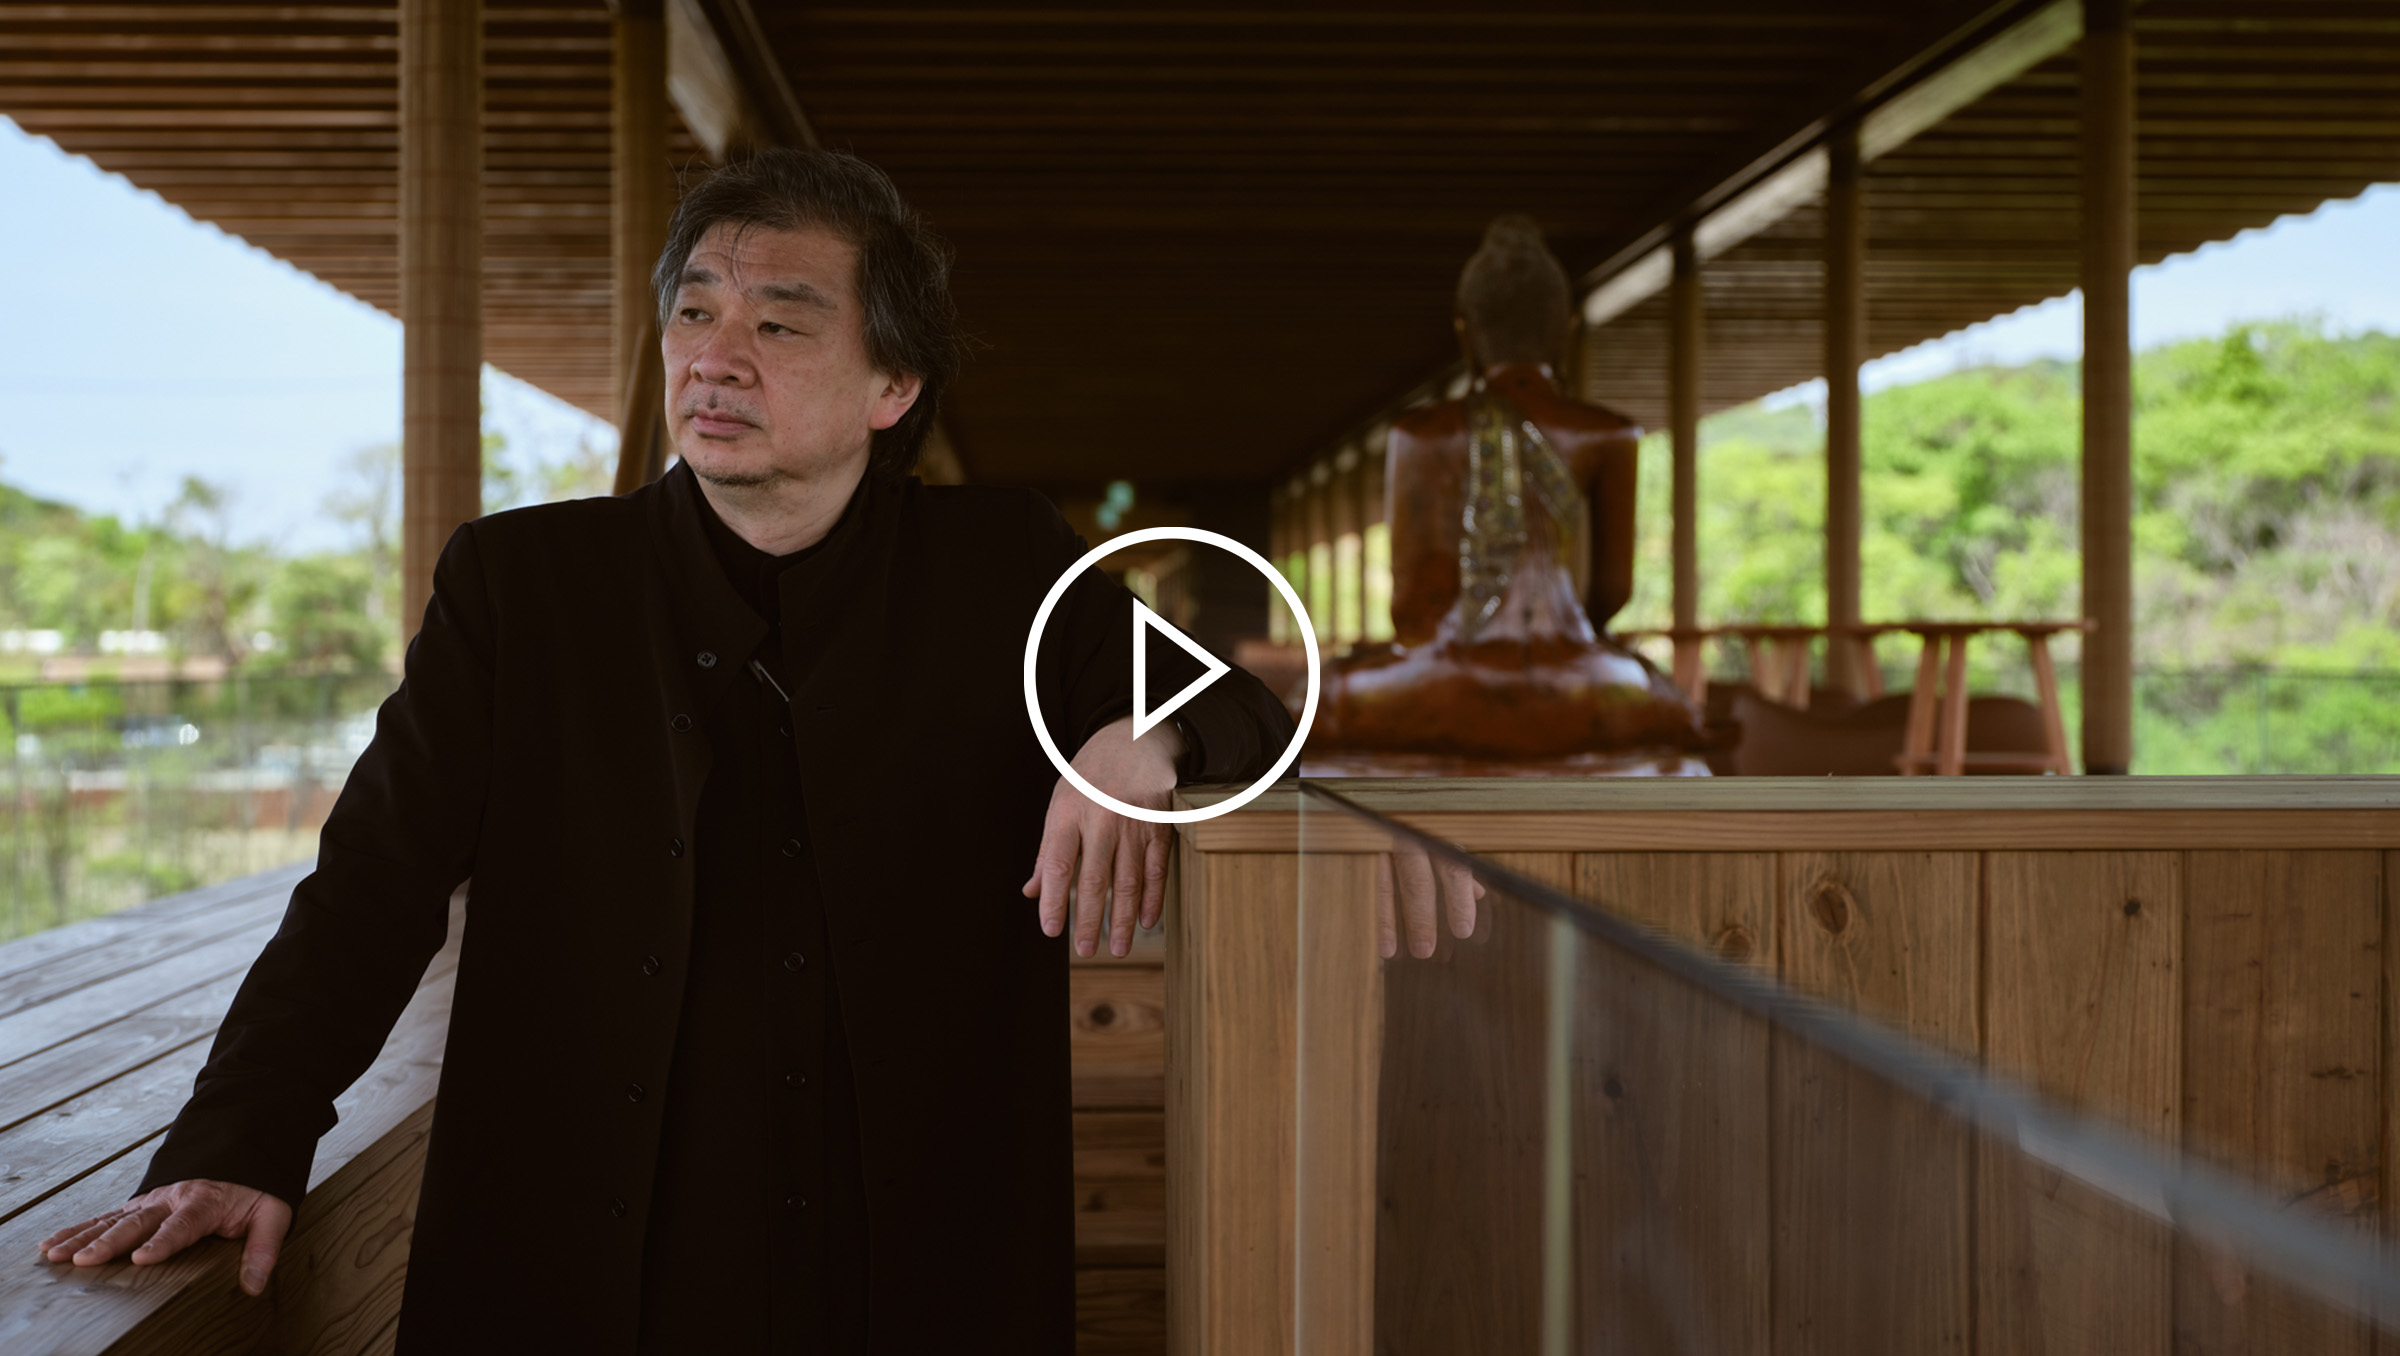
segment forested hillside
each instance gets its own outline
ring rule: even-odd
[[[2335,338],[2306,323],[2239,326],[2220,338],[2171,344],[2140,355],[2136,369],[2137,661],[2147,670],[2252,674],[2400,669],[2400,338],[2378,334]],[[1968,370],[1868,397],[1863,436],[1863,606],[1867,618],[1995,618],[2078,615],[2078,368],[2068,362]],[[1700,473],[1702,621],[1823,620],[1823,439],[1811,408],[1733,410],[1704,424]],[[1669,463],[1663,437],[1644,444],[1641,558],[1636,599],[1619,626],[1664,625],[1669,618]],[[1993,645],[1985,678],[2004,683],[2012,656]],[[2152,684],[2152,718],[2184,699]],[[1906,647],[1894,639],[1885,660],[1897,664]],[[2235,720],[2254,736],[2253,712]]]

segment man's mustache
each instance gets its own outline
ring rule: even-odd
[[[723,402],[719,397],[712,395],[704,398],[696,397],[685,402],[680,410],[680,417],[687,420],[704,411],[713,417],[738,420],[756,425],[763,425],[761,414],[747,406]]]

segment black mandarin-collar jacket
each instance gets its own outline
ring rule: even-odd
[[[636,494],[503,513],[461,527],[446,547],[404,678],[322,832],[319,859],[236,999],[191,1097],[142,1187],[195,1177],[240,1182],[298,1201],[335,1098],[369,1064],[444,937],[447,895],[472,876],[448,1042],[403,1303],[399,1347],[415,1356],[632,1351],[663,1098],[628,1101],[626,1084],[670,1078],[694,906],[693,822],[713,755],[692,713],[699,672],[755,650],[767,627],[724,580],[696,518],[694,478],[682,467]],[[1056,772],[1037,746],[1024,709],[1023,644],[1042,596],[1083,547],[1050,505],[1029,492],[910,483],[870,487],[857,540],[841,553],[823,653],[792,697],[794,743],[858,1104],[870,1232],[869,1333],[876,1352],[1068,1352],[1072,1345],[1071,1161],[1064,941],[1042,936],[1019,887],[1029,872]],[[1131,707],[1132,612],[1122,588],[1089,574],[1064,595],[1046,631],[1037,680],[1045,723],[1064,751]],[[1237,669],[1185,706],[1205,779],[1255,776],[1282,751],[1290,719],[1264,687]]]

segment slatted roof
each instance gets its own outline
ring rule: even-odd
[[[1450,359],[1449,292],[1485,221],[1500,211],[1532,212],[1577,272],[1638,264],[1659,223],[1723,185],[1799,151],[1813,125],[1876,100],[2043,6],[2022,0],[1637,0],[1468,7],[1325,1],[1290,9],[845,9],[726,0],[677,0],[788,82],[821,138],[881,162],[959,247],[959,298],[983,346],[950,406],[949,429],[975,477],[1077,488],[1125,475],[1151,486],[1262,483],[1337,439]],[[397,304],[397,5],[0,3],[0,113],[378,307]],[[2151,260],[2400,176],[2400,13],[2384,0],[2153,0],[2139,11],[2142,246]],[[608,172],[609,13],[603,1],[491,2],[487,44],[487,357],[498,366],[609,418]],[[1870,352],[1884,352],[2070,289],[2075,279],[2075,63],[2069,45],[1869,165]],[[1817,372],[1817,214],[1805,202],[1710,260],[1708,406],[1721,408]],[[1637,297],[1585,346],[1591,388],[1648,423],[1663,420],[1663,305]],[[678,127],[673,153],[696,162],[697,142]]]
[[[398,314],[398,8],[390,0],[304,4],[0,4],[0,114],[374,306]],[[486,0],[486,358],[497,366],[609,420],[610,14],[602,0],[543,4]],[[697,158],[696,143],[678,126],[670,143],[681,159]]]
[[[2151,0],[2135,12],[2139,252],[2145,264],[2400,178],[2400,7],[2374,0]],[[2077,50],[2072,44],[1866,166],[1863,181],[1867,222],[1868,356],[1879,356],[2075,289],[2079,263]],[[1709,263],[1704,273],[1704,408],[1715,411],[1821,375],[1821,212],[1812,201]],[[1666,298],[1656,295],[1591,333],[1583,354],[1586,390],[1655,428],[1666,422]]]

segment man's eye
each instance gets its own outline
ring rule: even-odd
[[[778,322],[766,321],[760,324],[760,331],[773,334],[788,333],[793,332]]]
[[[685,307],[680,312],[678,317],[687,322],[697,322],[706,319],[706,313],[695,307]]]

